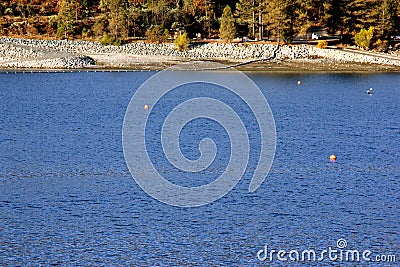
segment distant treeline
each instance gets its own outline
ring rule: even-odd
[[[0,35],[42,35],[52,37],[57,36],[61,38],[96,38],[103,37],[105,33],[116,39],[125,39],[129,37],[145,37],[147,32],[154,27],[158,29],[167,30],[171,33],[175,31],[184,31],[191,37],[201,36],[207,38],[218,38],[222,14],[225,7],[229,5],[235,20],[236,36],[240,37],[247,36],[251,38],[266,39],[278,37],[289,44],[295,36],[323,28],[332,34],[338,34],[346,41],[351,42],[355,34],[362,29],[374,28],[374,38],[382,40],[388,40],[393,36],[400,35],[400,0],[286,0],[239,0],[233,1],[221,0],[67,0],[1,0],[0,5]]]

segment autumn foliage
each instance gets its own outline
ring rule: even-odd
[[[173,35],[174,25],[179,25],[179,31],[187,33],[188,38],[193,38],[199,35],[208,38],[220,38],[229,42],[238,37],[244,37],[275,40],[279,39],[289,43],[293,41],[294,37],[311,31],[315,28],[322,28],[331,34],[336,34],[349,42],[360,41],[360,33],[362,29],[374,28],[374,35],[369,42],[374,43],[379,39],[383,41],[390,40],[391,36],[400,36],[400,0],[387,0],[383,1],[365,0],[326,0],[320,1],[298,0],[232,0],[106,0],[1,0],[0,5],[0,36],[32,36],[69,39],[80,38],[100,40],[107,34],[107,41],[113,39],[118,42],[132,38],[152,38],[156,36],[153,41],[165,41],[167,36]],[[162,34],[155,32],[158,28],[162,29]]]

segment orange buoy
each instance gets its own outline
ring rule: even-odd
[[[144,109],[147,110],[149,109],[149,105],[145,104],[147,105],[144,105]]]
[[[337,156],[333,154],[331,155],[330,156],[330,161],[332,162],[336,161],[337,157]]]

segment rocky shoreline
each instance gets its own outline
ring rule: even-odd
[[[223,62],[229,65],[251,63],[247,68],[262,69],[263,64],[266,70],[280,69],[284,64],[290,69],[295,70],[302,66],[307,67],[313,66],[313,69],[336,70],[348,70],[349,66],[354,66],[354,70],[359,70],[360,66],[368,69],[400,71],[400,57],[377,53],[366,53],[360,54],[360,52],[337,49],[320,49],[307,45],[279,46],[271,44],[259,44],[237,43],[228,44],[220,43],[197,43],[192,45],[188,51],[181,52],[177,51],[172,43],[156,44],[140,41],[120,46],[104,46],[97,42],[83,41],[45,40],[10,38],[0,38],[0,69],[18,69],[22,68],[43,69],[74,69],[97,68],[142,69],[162,69],[175,64],[195,60],[213,60]]]

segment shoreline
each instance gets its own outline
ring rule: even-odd
[[[364,65],[352,64],[342,64],[332,65],[332,67],[322,66],[316,63],[306,65],[292,62],[274,63],[266,63],[262,62],[257,64],[253,63],[245,66],[234,67],[234,69],[244,72],[289,73],[400,73],[400,67],[382,66],[378,65],[378,66],[363,64]],[[60,68],[0,68],[0,73],[59,73],[94,72],[148,72],[165,70],[168,66],[164,68],[148,64],[137,68],[133,67],[127,68],[110,67],[106,66],[90,67],[70,69]],[[216,71],[228,71],[229,69],[222,69]]]
[[[33,71],[37,72],[70,71],[103,71],[112,70],[119,71],[162,70],[174,65],[182,63],[189,63],[195,61],[215,61],[234,68],[243,71],[278,72],[400,72],[400,56],[356,50],[331,48],[320,49],[307,45],[291,45],[279,46],[271,44],[251,44],[243,43],[225,44],[217,43],[192,45],[188,51],[182,52],[177,51],[171,43],[157,44],[148,43],[143,41],[119,46],[103,46],[97,42],[83,41],[48,40],[14,38],[0,37],[0,72],[7,72]]]

